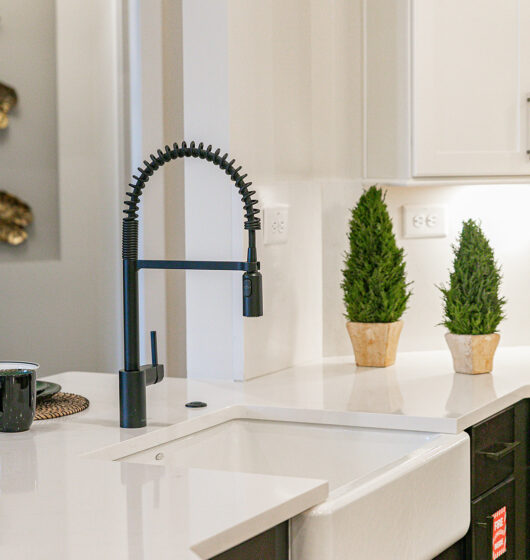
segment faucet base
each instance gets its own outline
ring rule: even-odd
[[[119,375],[120,411],[120,427],[125,428],[138,428],[146,426],[146,386],[158,383],[164,378],[164,366],[161,364],[150,364],[141,366],[139,370],[134,370],[130,371],[120,370]],[[155,343],[155,353],[153,357],[156,357],[156,340]]]
[[[146,370],[126,371],[121,370],[119,374],[120,421],[120,427],[125,428],[140,428],[146,426]]]

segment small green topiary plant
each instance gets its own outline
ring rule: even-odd
[[[372,186],[363,193],[351,214],[349,237],[349,251],[345,256],[342,286],[347,319],[352,322],[367,323],[391,323],[399,320],[406,309],[408,300],[411,294],[406,278],[404,250],[397,246],[391,219],[386,205],[384,192],[376,186]]]
[[[439,286],[443,298],[445,319],[442,324],[453,334],[474,335],[482,335],[495,333],[499,324],[505,317],[503,310],[506,300],[500,296],[499,291],[502,277],[500,268],[495,259],[493,251],[479,224],[470,219],[464,222],[457,244],[453,246],[454,259],[448,287]]]

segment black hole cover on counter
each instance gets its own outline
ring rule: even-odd
[[[207,405],[207,403],[199,401],[193,401],[186,403],[185,407],[186,406],[188,408],[199,408],[206,407]]]

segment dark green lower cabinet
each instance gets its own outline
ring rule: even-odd
[[[254,537],[219,555],[215,556],[212,560],[289,560],[289,541],[288,520]]]
[[[464,539],[462,539],[456,543],[448,549],[438,556],[437,555],[436,560],[461,560],[465,559],[465,544]]]
[[[471,440],[471,522],[468,535],[438,556],[433,560],[526,560],[530,560],[530,402],[528,398],[473,426],[467,430]],[[506,531],[504,544],[503,537],[504,527]]]

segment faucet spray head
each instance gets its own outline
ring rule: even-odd
[[[243,288],[242,292],[243,298],[243,316],[248,317],[259,317],[263,315],[262,284],[262,276],[260,272],[256,271],[246,272],[243,275]]]

